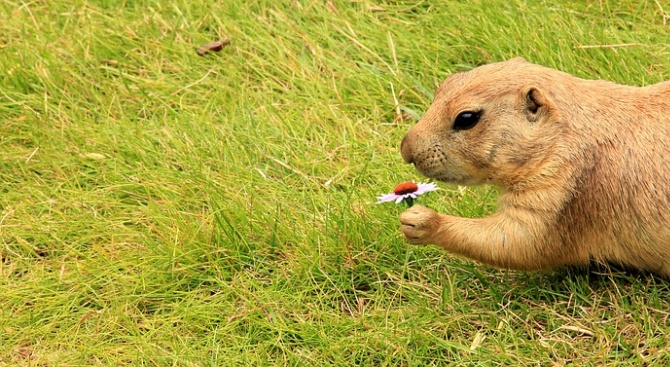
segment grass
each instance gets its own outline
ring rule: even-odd
[[[660,1],[541,2],[513,1],[230,1],[213,4],[205,1],[2,0],[0,4],[0,215],[0,366],[105,366],[364,365],[387,366],[452,365],[562,365],[663,366],[669,364],[670,290],[668,282],[649,276],[620,273],[595,274],[562,270],[548,273],[502,271],[455,257],[431,247],[410,247],[403,242],[396,225],[400,207],[374,205],[374,197],[402,180],[421,178],[399,158],[398,145],[403,135],[428,106],[438,83],[452,72],[518,56],[586,78],[603,78],[634,85],[646,85],[670,78],[668,31],[670,4]],[[445,213],[482,217],[495,209],[495,191],[486,187],[463,190],[442,185],[443,191],[421,200]],[[198,57],[196,46],[223,37],[233,40],[222,52]]]

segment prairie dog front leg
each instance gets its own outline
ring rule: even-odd
[[[499,267],[529,270],[551,268],[570,263],[585,263],[588,259],[575,259],[575,255],[566,254],[560,243],[551,243],[546,240],[554,236],[548,236],[547,227],[539,218],[532,216],[517,216],[499,212],[489,217],[478,219],[455,217],[441,214],[419,205],[415,205],[400,215],[401,230],[409,242],[415,244],[435,244],[448,251]]]

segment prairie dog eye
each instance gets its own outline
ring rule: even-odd
[[[455,120],[453,125],[453,129],[457,131],[470,129],[476,125],[479,121],[481,116],[481,112],[469,111],[466,111],[459,113]]]

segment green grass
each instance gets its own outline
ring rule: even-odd
[[[0,366],[196,366],[289,365],[293,366],[558,365],[664,366],[670,364],[670,286],[655,277],[622,273],[592,274],[562,270],[550,273],[502,271],[455,257],[431,247],[411,247],[404,243],[397,227],[400,207],[374,205],[375,196],[390,190],[398,181],[421,178],[399,159],[399,140],[428,106],[436,85],[450,73],[517,56],[587,78],[603,78],[627,84],[646,85],[670,78],[669,4],[663,1],[419,1],[227,1],[214,4],[205,1],[0,0],[0,247]],[[463,216],[484,216],[495,209],[495,191],[488,187],[460,190],[442,185],[443,190],[421,201],[443,212]],[[232,39],[231,47],[200,58],[196,46],[223,37]]]

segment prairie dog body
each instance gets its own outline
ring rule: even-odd
[[[449,183],[464,185],[493,184],[502,188],[497,212],[487,218],[473,219],[443,215],[422,206],[414,206],[400,215],[401,229],[411,243],[422,244],[433,243],[447,250],[494,266],[518,269],[542,269],[586,264],[591,260],[616,263],[670,277],[670,81],[646,87],[625,86],[605,81],[586,80],[518,59],[486,65],[448,77],[437,90],[434,101],[420,121],[404,137],[401,148],[403,158],[425,176]]]

